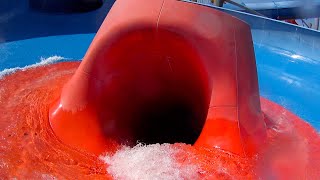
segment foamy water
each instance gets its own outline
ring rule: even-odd
[[[61,56],[54,55],[56,56],[53,56],[46,58],[41,57],[40,60],[40,62],[30,65],[28,65],[24,67],[18,67],[5,69],[0,72],[0,79],[7,75],[11,74],[19,70],[23,70],[22,71],[32,68],[33,68],[50,64],[64,60],[65,60],[69,59]]]
[[[197,175],[198,170],[195,165],[182,165],[175,161],[175,156],[183,150],[174,147],[169,144],[157,144],[145,145],[139,144],[132,148],[125,146],[120,149],[113,155],[107,155],[99,157],[106,163],[110,166],[106,169],[115,179],[132,180],[147,180],[154,179],[152,180],[165,179],[169,180],[190,179],[197,179],[198,173]]]

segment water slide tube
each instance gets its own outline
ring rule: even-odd
[[[216,147],[241,155],[253,155],[262,148],[266,138],[266,125],[261,111],[255,60],[250,28],[247,24],[227,14],[201,6],[173,0],[117,0],[104,21],[88,50],[79,68],[71,79],[63,88],[60,99],[51,107],[49,117],[50,124],[56,135],[63,142],[74,147],[98,154],[103,152],[106,147],[118,144],[135,144],[137,140],[148,143],[161,142],[178,142],[195,143],[195,146]]]

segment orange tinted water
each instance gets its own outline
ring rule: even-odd
[[[11,178],[15,177],[34,178],[47,178],[58,177],[70,178],[79,177],[79,175],[85,176],[89,178],[101,178],[106,177],[106,173],[104,164],[96,160],[94,156],[76,151],[60,143],[55,137],[49,125],[48,118],[48,108],[53,101],[59,96],[60,89],[66,81],[74,72],[80,63],[60,63],[17,72],[11,75],[5,77],[0,80],[0,114],[1,118],[0,123],[0,177],[4,177]]]
[[[77,69],[79,62],[65,62],[19,71],[0,79],[0,178],[19,178],[46,179],[56,178],[69,179],[81,178],[100,179],[108,179],[112,177],[106,170],[107,166],[96,156],[72,148],[60,142],[55,136],[48,122],[48,109],[59,96],[62,87]],[[169,146],[179,149],[179,153],[173,158],[182,165],[193,164],[197,166],[196,172],[199,178],[203,179],[255,179],[259,176],[265,178],[301,178],[312,179],[320,177],[320,150],[320,137],[314,129],[290,113],[286,113],[282,108],[262,98],[262,108],[265,113],[268,127],[269,140],[264,151],[252,159],[231,154],[215,148],[211,149],[198,148],[183,144],[174,144]],[[113,149],[105,150],[114,153]]]

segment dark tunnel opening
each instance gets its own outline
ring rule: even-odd
[[[164,143],[181,143],[192,144],[196,141],[200,134],[206,117],[205,110],[201,112],[196,112],[195,107],[186,102],[172,98],[170,99],[162,99],[146,105],[140,113],[137,119],[137,123],[135,129],[136,138],[139,142],[147,144]]]

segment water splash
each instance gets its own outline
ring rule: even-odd
[[[115,179],[135,180],[164,179],[172,180],[187,179],[198,179],[198,169],[196,165],[182,165],[176,161],[175,156],[183,150],[168,144],[160,144],[155,144],[147,145],[139,144],[132,148],[125,146],[120,149],[113,155],[107,155],[99,157],[107,164],[109,164],[108,171]]]
[[[19,70],[24,71],[28,69],[33,68],[50,64],[58,62],[63,60],[67,60],[69,58],[67,58],[60,56],[55,55],[47,58],[40,57],[40,62],[30,65],[28,65],[24,67],[17,67],[5,69],[4,70],[0,72],[0,79],[7,75],[11,74]]]

